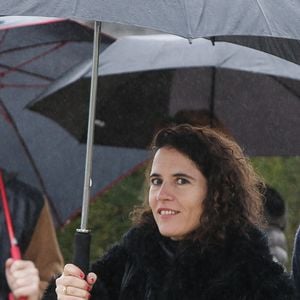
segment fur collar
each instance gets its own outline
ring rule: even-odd
[[[219,245],[210,245],[206,247],[200,242],[186,241],[175,242],[160,235],[157,229],[149,226],[131,229],[124,239],[124,244],[126,251],[133,262],[148,278],[148,288],[153,293],[150,299],[240,299],[240,294],[248,295],[246,299],[261,299],[259,286],[269,276],[269,282],[264,284],[272,286],[271,292],[266,299],[273,299],[273,292],[285,289],[288,283],[287,278],[282,278],[282,267],[272,262],[267,244],[267,240],[263,233],[254,227],[250,228],[247,235],[243,235],[233,228],[228,231],[223,244]],[[199,290],[203,296],[199,298]],[[291,299],[283,297],[279,299]]]
[[[247,235],[243,235],[237,230],[230,228],[223,243],[219,245],[210,245],[206,247],[200,242],[186,241],[175,242],[160,235],[156,227],[148,225],[131,229],[123,238],[121,242],[117,244],[100,260],[95,264],[93,270],[103,279],[94,286],[93,296],[98,299],[138,300],[142,299],[147,300],[223,300],[227,299],[236,300],[263,300],[267,299],[278,300],[293,300],[293,287],[291,281],[280,265],[274,263],[268,249],[266,237],[256,228],[249,227]]]
[[[160,234],[157,228],[149,225],[143,225],[145,226],[132,228],[125,236],[124,240],[124,244],[128,254],[135,253],[144,254],[142,255],[134,255],[135,259],[140,263],[149,266],[149,268],[157,267],[159,268],[163,267],[160,260],[164,260],[164,265],[172,263],[176,260],[177,261],[183,260],[187,263],[194,264],[203,260],[203,259],[207,260],[211,256],[215,259],[215,255],[228,257],[232,256],[234,257],[244,255],[248,256],[248,253],[253,251],[262,256],[270,256],[267,244],[267,237],[259,230],[253,227],[249,228],[247,235],[243,235],[237,230],[231,227],[227,232],[227,234],[223,243],[218,245],[214,244],[205,246],[205,245],[198,241],[174,241],[161,235]]]

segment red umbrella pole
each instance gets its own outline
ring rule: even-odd
[[[14,231],[8,204],[7,196],[4,183],[2,171],[0,171],[0,186],[1,196],[4,214],[7,226],[7,229],[9,236],[11,248],[11,257],[14,259],[21,259],[21,255],[20,250],[18,246],[17,240],[15,237]]]
[[[1,170],[0,171],[0,189],[3,208],[5,218],[7,226],[7,229],[9,236],[11,248],[10,247],[11,257],[16,260],[22,259],[21,258],[21,254],[16,237],[15,237],[11,216],[9,209],[7,196],[4,182],[3,178],[3,174]],[[9,295],[9,300],[15,299],[14,298],[11,292]],[[20,297],[19,300],[25,300],[28,298],[24,297]]]

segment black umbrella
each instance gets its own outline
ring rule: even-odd
[[[84,146],[80,146],[77,142],[59,127],[49,120],[38,117],[22,108],[70,68],[92,55],[93,30],[88,28],[73,21],[53,18],[27,17],[0,17],[0,24],[0,124],[0,134],[2,142],[0,149],[0,166],[10,172],[17,173],[20,179],[38,188],[47,195],[52,209],[54,219],[57,224],[65,223],[71,215],[78,211],[81,205],[81,191],[80,184],[83,180],[84,170]],[[92,192],[93,196],[131,168],[134,160],[130,160],[126,168],[121,160],[114,170],[98,177],[102,178],[102,182],[95,180]],[[95,163],[102,163],[102,156],[107,158],[108,150],[98,148],[95,152]],[[104,48],[114,40],[108,36],[104,35],[102,44]],[[119,157],[119,153],[114,154]]]
[[[241,46],[220,42],[213,45],[206,39],[196,39],[191,46],[182,38],[163,35],[136,36],[121,38],[105,50],[101,56],[99,87],[101,91],[98,101],[96,115],[95,144],[135,148],[147,148],[156,129],[166,123],[179,122],[184,113],[189,114],[193,111],[195,115],[206,109],[211,116],[217,116],[242,146],[249,155],[300,155],[300,149],[300,70],[299,66],[268,54]],[[64,127],[82,143],[86,142],[87,104],[83,101],[88,96],[90,76],[82,77],[75,69],[54,84],[30,106],[31,109],[51,118]]]
[[[126,24],[150,28],[161,31],[171,33],[191,39],[206,36],[234,35],[255,36],[264,36],[300,39],[299,29],[300,25],[300,4],[296,1],[283,1],[279,0],[267,1],[237,0],[226,1],[212,0],[178,1],[168,0],[164,1],[156,0],[151,1],[129,0],[101,0],[80,1],[66,0],[62,1],[58,0],[23,0],[21,4],[19,0],[0,0],[0,15],[32,15],[82,19],[96,21]]]
[[[96,0],[84,1],[76,1],[76,5],[72,0],[59,1],[33,0],[23,0],[21,5],[17,0],[0,0],[0,14],[7,15],[30,15],[80,19],[94,21],[108,22],[146,27],[192,39],[200,37],[210,37],[212,41],[227,41],[250,47],[276,55],[296,63],[300,64],[300,35],[299,31],[300,25],[300,5],[295,1],[282,2],[281,0],[267,1],[236,0],[228,2],[221,2],[217,0],[175,1],[146,1],[131,0],[113,1],[105,0],[100,3]]]

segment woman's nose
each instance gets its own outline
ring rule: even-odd
[[[156,199],[161,201],[166,200],[171,200],[173,199],[171,186],[167,183],[165,181],[160,187],[160,188],[157,193]]]

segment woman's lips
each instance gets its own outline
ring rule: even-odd
[[[157,211],[158,214],[163,216],[168,215],[175,215],[181,212],[173,209],[167,208],[159,208]]]

